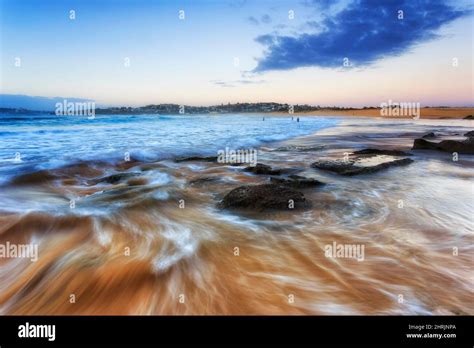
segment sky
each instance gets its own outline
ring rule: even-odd
[[[194,105],[208,105],[239,102],[272,102],[352,107],[375,106],[390,100],[397,102],[419,102],[423,105],[474,106],[473,87],[473,6],[471,1],[415,0],[188,0],[81,0],[0,0],[0,93],[47,97],[82,98],[95,100],[99,105],[136,106],[163,103]]]

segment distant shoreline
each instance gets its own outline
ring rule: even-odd
[[[167,109],[125,108],[95,109],[95,115],[121,116],[122,115],[154,115],[158,116],[181,115],[185,116],[194,115],[230,115],[237,114],[261,116],[261,115],[294,117],[295,116],[324,116],[328,117],[332,116],[345,117],[371,117],[385,119],[411,119],[414,117],[408,115],[400,116],[382,116],[382,110],[376,107],[364,108],[320,108],[308,110],[309,106],[299,106],[291,113],[286,109],[287,105],[275,104],[274,109],[250,110],[234,110],[234,105],[223,106],[225,110],[214,110],[203,107],[195,108],[191,107],[185,108],[183,113],[179,112],[178,105],[173,105]],[[474,107],[423,107],[419,109],[421,119],[474,119]],[[25,109],[4,108],[0,108],[0,115],[5,114],[16,114],[21,115],[44,114],[55,115],[54,111],[37,111]]]
[[[272,112],[269,114],[276,115],[301,116],[340,116],[347,117],[345,116],[358,117],[372,117],[386,119],[412,119],[412,117],[406,116],[381,116],[381,109],[347,109],[343,110],[321,109],[322,110],[303,112],[295,112],[291,114],[283,112]],[[472,114],[474,120],[474,108],[458,108],[451,107],[447,108],[420,108],[420,119],[466,119],[464,118]]]

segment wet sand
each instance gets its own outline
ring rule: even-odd
[[[316,111],[294,113],[290,116],[335,116],[348,117],[346,116],[355,117],[372,117],[384,119],[412,119],[412,116],[381,116],[381,109],[350,109],[344,110],[323,109]],[[474,108],[470,107],[460,108],[451,107],[447,108],[437,108],[435,107],[429,108],[424,107],[420,109],[420,119],[463,119],[467,116],[474,115]],[[274,115],[288,116],[288,113],[271,113]]]
[[[474,246],[473,203],[474,156],[460,156],[459,161],[453,162],[451,154],[428,151],[412,151],[414,163],[407,167],[389,169],[379,173],[348,178],[309,167],[311,163],[322,158],[341,158],[346,152],[371,147],[409,151],[414,139],[434,129],[447,134],[461,134],[473,129],[473,121],[395,121],[367,119],[348,120],[335,127],[322,130],[315,134],[278,143],[269,143],[259,149],[258,162],[294,170],[296,174],[326,182],[325,186],[300,190],[312,204],[310,209],[291,211],[238,212],[219,209],[216,204],[231,190],[241,185],[267,183],[270,177],[243,172],[241,167],[198,161],[178,163],[170,160],[147,163],[136,161],[115,163],[87,162],[22,176],[0,187],[0,198],[12,200],[11,210],[0,212],[0,243],[36,243],[40,246],[38,262],[22,259],[0,259],[0,309],[2,314],[257,314],[448,314],[474,314],[473,257]],[[365,245],[364,260],[326,257],[325,246],[333,243]],[[69,207],[73,198],[76,207]]]

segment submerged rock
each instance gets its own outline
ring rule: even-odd
[[[286,178],[273,178],[275,177],[270,178],[271,183],[296,188],[305,188],[314,187],[324,185],[326,184],[324,183],[312,178],[307,178],[297,175],[291,175]]]
[[[209,183],[217,182],[219,179],[216,177],[202,177],[190,181],[190,185],[195,186],[201,186],[205,185]]]
[[[468,139],[463,141],[453,140],[444,140],[438,143],[428,141],[424,139],[419,138],[414,140],[413,150],[434,150],[446,152],[456,152],[462,154],[474,154],[474,138],[470,137]]]
[[[253,209],[261,211],[266,209],[287,210],[297,209],[305,207],[309,205],[309,203],[301,192],[292,189],[282,185],[270,184],[262,184],[264,185],[241,186],[234,189],[228,193],[218,205],[221,208]]]
[[[292,151],[299,152],[304,152],[319,151],[325,149],[326,147],[325,145],[309,146],[302,146],[290,145],[288,146],[280,147],[276,149],[275,149],[271,151],[282,152]]]
[[[228,165],[232,166],[233,167],[238,167],[244,165],[242,164],[246,164],[248,163],[241,162],[237,162],[235,163],[229,163]]]
[[[374,165],[368,166],[363,166],[359,164],[354,160],[345,161],[335,160],[329,160],[317,161],[310,165],[314,168],[330,171],[342,175],[347,176],[351,176],[363,174],[368,174],[377,172],[392,167],[405,166],[411,164],[414,160],[407,158],[402,159],[398,159]]]
[[[279,169],[273,169],[269,166],[264,164],[258,163],[254,166],[249,166],[244,169],[244,171],[253,173],[259,175],[279,175],[283,172]]]
[[[217,156],[192,156],[190,157],[186,157],[174,159],[176,160],[174,161],[179,163],[182,162],[196,161],[207,162],[217,162]]]
[[[47,170],[43,170],[32,173],[24,174],[17,177],[12,180],[11,183],[13,185],[29,185],[44,184],[52,181],[56,179],[57,177]]]
[[[398,150],[385,150],[370,148],[366,148],[368,149],[365,149],[353,152],[353,154],[358,155],[379,155],[398,156],[411,156],[411,154]]]
[[[119,173],[95,179],[89,181],[90,184],[107,183],[111,184],[115,184],[135,177],[141,175],[141,173],[137,172],[127,172],[123,173]]]
[[[474,137],[474,131],[470,131],[466,133],[463,135],[469,138],[472,137]]]
[[[422,138],[432,138],[436,137],[436,134],[433,132],[429,132],[431,133],[428,133],[422,136]]]
[[[127,181],[127,184],[130,186],[142,186],[148,184],[148,180],[146,178],[142,177],[135,177],[137,178],[132,178]]]

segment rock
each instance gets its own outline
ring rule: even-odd
[[[466,133],[463,135],[470,138],[473,137],[474,137],[474,131],[470,131]]]
[[[287,210],[297,209],[307,207],[309,203],[301,192],[292,189],[281,185],[271,184],[262,184],[264,185],[241,186],[234,189],[228,193],[218,205],[221,208],[253,209],[261,211],[266,209]],[[293,202],[295,208],[290,208],[291,201]]]
[[[318,151],[322,150],[327,147],[325,145],[311,146],[299,146],[292,145],[288,146],[280,147],[271,151],[282,152],[292,151],[299,152],[307,152]]]
[[[280,185],[287,186],[295,188],[306,188],[319,186],[324,185],[326,184],[324,183],[312,178],[306,178],[301,176],[295,175],[291,175],[286,178],[276,178],[274,177],[270,178],[270,182],[274,184],[278,184]]]
[[[46,170],[43,170],[32,173],[24,174],[17,177],[12,180],[11,184],[14,185],[38,185],[45,184],[52,181],[56,179],[57,177],[51,174],[50,171]]]
[[[469,115],[465,117],[462,119],[466,119],[470,120],[474,119],[474,116],[473,115]]]
[[[431,150],[438,150],[438,143],[429,142],[429,141],[419,138],[414,140],[414,144],[412,148],[414,150],[426,149]]]
[[[203,178],[198,178],[190,181],[190,185],[195,186],[201,186],[205,185],[209,183],[217,182],[218,180],[218,178],[214,177],[201,177]]]
[[[427,141],[423,139],[415,139],[414,144],[412,150],[434,150],[448,152],[452,152],[450,153],[456,152],[462,154],[474,154],[474,141],[472,141],[474,138],[471,137],[466,140],[462,141],[454,140],[444,140],[438,143],[432,142]]]
[[[369,149],[365,149],[353,152],[353,154],[358,155],[379,155],[398,156],[411,156],[411,154],[398,150],[382,150],[378,149],[368,148]]]
[[[432,138],[436,137],[436,134],[433,132],[429,132],[431,133],[428,133],[422,136],[422,138]]]
[[[370,166],[365,166],[357,165],[357,162],[353,160],[345,161],[317,161],[310,165],[314,168],[330,171],[342,175],[347,176],[351,176],[363,174],[368,174],[377,172],[388,168],[393,167],[403,166],[411,164],[414,160],[407,158],[399,159]]]
[[[217,162],[217,156],[209,156],[205,157],[201,156],[190,156],[192,157],[186,157],[174,159],[176,160],[174,161],[179,163],[182,162],[196,161],[207,162]]]
[[[137,176],[141,174],[142,173],[134,172],[126,172],[124,173],[120,173],[107,176],[95,179],[89,181],[90,184],[107,183],[111,184],[115,184]]]
[[[147,184],[148,182],[148,180],[146,178],[142,177],[138,177],[136,178],[132,178],[127,181],[127,184],[130,186],[142,186]]]
[[[253,173],[259,175],[279,175],[283,172],[282,171],[278,169],[273,169],[269,166],[264,164],[258,163],[254,166],[250,166],[245,168],[244,171]]]
[[[230,163],[229,165],[233,167],[238,167],[244,164],[245,163],[240,163],[236,162],[238,163]]]

